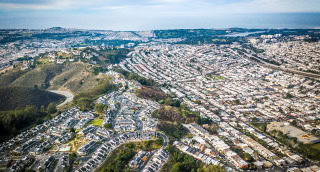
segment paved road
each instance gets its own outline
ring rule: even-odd
[[[164,140],[162,147],[162,149],[165,149],[168,143],[168,139],[166,135],[162,133],[158,132],[160,136],[162,136]],[[149,162],[152,158],[155,152],[159,151],[158,150],[154,150],[156,151],[153,151],[151,157],[148,158],[147,163],[146,161],[140,169],[139,172],[143,171],[145,167]]]
[[[72,93],[66,91],[52,90],[48,90],[51,92],[62,95],[66,97],[66,100],[62,103],[57,106],[58,107],[60,107],[72,101],[74,96]]]
[[[168,139],[166,135],[162,133],[158,132],[160,136],[162,136],[164,140],[162,147],[162,148],[166,148],[166,147],[168,144]]]

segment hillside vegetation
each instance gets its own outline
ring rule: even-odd
[[[77,94],[75,96],[73,100],[73,104],[78,105],[82,111],[83,110],[86,111],[86,110],[90,110],[92,109],[94,100],[100,96],[100,95],[105,94],[109,92],[114,91],[118,89],[118,86],[112,83],[112,79],[110,78],[106,78],[102,80],[94,87],[95,88],[85,90],[80,92]]]
[[[55,106],[51,104],[50,104],[48,108],[47,109],[41,108],[41,110],[40,110],[34,106],[27,106],[22,108],[16,108],[15,110],[5,111],[0,111],[0,142],[4,141],[5,140],[9,137],[19,134],[19,132],[24,130],[29,127],[36,124],[39,124],[51,118],[50,114],[55,113],[56,111]]]
[[[21,70],[17,67],[13,69],[8,71],[7,72],[0,75],[0,87],[4,87],[8,86],[13,82],[24,74],[28,72],[27,70]]]
[[[155,101],[165,100],[168,96],[162,91],[159,89],[150,88],[146,87],[141,88],[143,89],[137,90],[137,96],[144,99],[149,99]]]
[[[62,72],[58,74],[50,81],[50,85],[49,89],[58,89],[72,91],[70,92],[76,93],[81,92],[81,91],[94,88],[98,83],[99,85],[99,81],[104,79],[107,77],[101,74],[100,75],[96,75],[92,72],[92,68],[87,64],[81,63],[71,63],[73,64],[68,64],[63,70]]]
[[[49,81],[56,75],[62,72],[62,70],[64,67],[64,65],[50,64],[46,64],[38,67],[24,74],[11,83],[10,86],[20,86],[33,88],[36,87],[40,88],[45,89],[49,87]]]
[[[23,71],[18,67],[1,75],[0,76],[0,87],[21,87],[36,88],[54,90],[66,90],[75,93],[80,92],[84,90],[94,88],[99,82],[105,78],[102,74],[98,75],[93,72],[93,68],[88,64],[78,62],[76,63],[67,63],[61,64],[49,63],[45,63],[37,66],[36,68]]]
[[[60,95],[50,92],[43,90],[31,88],[19,87],[3,87],[1,88],[0,89],[0,111],[14,110],[15,109],[21,107],[25,107],[29,105],[33,105],[38,108],[42,106],[47,107],[49,103],[53,102],[57,102],[57,103],[64,100],[64,97]]]

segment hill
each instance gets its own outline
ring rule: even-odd
[[[33,88],[19,87],[4,87],[0,88],[0,111],[14,110],[15,109],[19,107],[25,107],[29,105],[33,105],[39,108],[39,110],[42,105],[45,107],[47,107],[49,103],[54,102],[59,102],[64,100],[64,97],[60,95],[43,90]]]
[[[100,80],[104,79],[107,76],[100,75],[96,75],[94,74],[91,66],[87,64],[81,63],[73,63],[69,64],[64,67],[62,72],[58,74],[50,80],[49,85],[50,85],[49,89],[54,90],[59,90],[57,89],[70,91],[73,93],[77,93],[82,91],[85,90],[93,88],[98,84]]]
[[[106,76],[100,74],[100,75],[95,74],[92,66],[81,62],[77,62],[75,63],[66,63],[62,64],[48,63],[39,65],[35,68],[22,71],[19,67],[0,75],[0,87],[20,87],[37,88],[55,90],[65,90],[69,91],[73,93],[77,93],[82,91],[88,89],[94,88],[99,82],[101,80],[105,79]]]
[[[55,64],[51,63],[53,64],[45,64],[35,68],[29,71],[18,78],[11,83],[10,86],[20,86],[33,88],[36,87],[44,89],[49,87],[49,81],[56,75],[62,72],[65,65],[59,65]]]
[[[19,67],[15,67],[15,68],[6,72],[7,73],[0,74],[0,87],[6,87],[8,86],[13,82],[24,74],[28,72],[27,70],[20,70],[20,68]]]

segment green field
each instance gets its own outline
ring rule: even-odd
[[[91,121],[87,124],[89,125],[92,125],[101,127],[103,122],[103,119],[96,119]]]
[[[208,75],[209,78],[217,80],[224,80],[225,78],[223,76],[211,74],[212,75]]]

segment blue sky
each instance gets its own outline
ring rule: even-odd
[[[308,13],[320,13],[320,0],[0,0],[0,27],[5,28],[45,28],[57,26],[72,28],[95,29],[128,30],[170,29],[175,28],[209,28],[225,26],[233,26],[232,23],[238,23],[241,25],[242,21],[250,25],[253,22],[259,22],[258,18],[251,22],[250,15],[258,16],[264,14]]]

